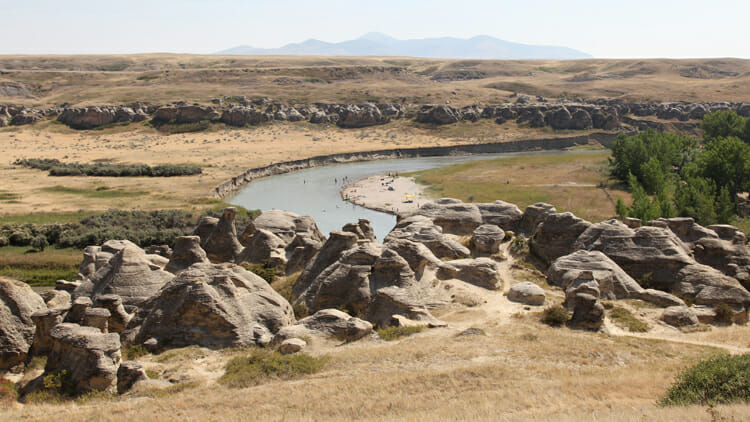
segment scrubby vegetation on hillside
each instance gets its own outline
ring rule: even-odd
[[[750,355],[731,356],[727,355],[721,355],[700,362],[696,365],[686,369],[679,375],[667,394],[659,403],[665,405],[722,404],[737,402],[750,402]]]
[[[169,177],[202,174],[202,167],[194,164],[166,164],[151,166],[144,164],[122,164],[100,163],[65,163],[55,159],[47,159],[26,158],[15,160],[14,165],[48,171],[50,176],[83,176],[122,177]]]
[[[662,217],[692,217],[700,224],[728,223],[736,216],[738,194],[750,188],[750,120],[739,116],[735,112],[726,110],[708,114],[703,120],[704,138],[702,143],[695,139],[668,133],[658,133],[650,130],[630,137],[621,134],[612,147],[611,170],[612,176],[627,184],[631,189],[633,201],[629,207],[619,200],[616,208],[619,215],[639,218],[646,221]]]

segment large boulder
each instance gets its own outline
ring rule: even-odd
[[[595,331],[599,329],[603,323],[605,310],[603,306],[595,296],[585,293],[580,293],[575,296],[573,308],[573,314],[569,323],[571,326]]]
[[[550,263],[559,257],[572,253],[575,249],[573,245],[578,237],[591,226],[591,223],[577,217],[569,212],[559,214],[556,213],[548,215],[541,224],[537,226],[536,230],[529,243],[530,251],[544,261]]]
[[[475,229],[472,234],[471,241],[472,249],[477,256],[490,256],[498,252],[500,245],[504,239],[505,235],[504,231],[496,225],[492,224],[484,224]]]
[[[386,237],[385,242],[397,239],[404,239],[423,244],[432,251],[436,257],[452,259],[465,258],[470,256],[470,251],[466,247],[444,235],[442,227],[435,224],[431,218],[420,215],[416,215],[400,221]]]
[[[341,311],[334,309],[323,309],[308,317],[301,319],[294,324],[281,329],[274,338],[272,344],[279,344],[288,339],[309,337],[348,342],[359,340],[372,332],[373,328],[371,323],[349,315]]]
[[[417,215],[421,215],[430,218],[437,225],[441,227],[445,233],[460,235],[465,235],[470,234],[479,226],[484,223],[477,204],[465,203],[457,199],[449,198],[442,198],[437,200],[425,203],[416,212]]]
[[[592,251],[580,250],[557,258],[548,269],[547,274],[548,282],[565,290],[581,279],[581,273],[590,272],[592,278],[596,283],[601,293],[602,298],[610,300],[632,298],[637,297],[643,289],[639,284],[606,255],[599,251]]]
[[[326,238],[317,226],[314,220],[309,216],[302,216],[291,212],[279,210],[267,210],[258,215],[245,229],[240,238],[241,243],[246,245],[252,235],[259,229],[264,229],[269,231],[279,237],[286,243],[291,243],[296,236],[300,235],[304,235],[320,242],[324,242]]]
[[[544,304],[546,297],[544,290],[539,286],[531,282],[522,282],[512,286],[509,291],[507,296],[510,301],[512,301],[534,306],[540,306]]]
[[[82,281],[81,285],[74,291],[73,298],[84,296],[89,297],[96,301],[97,296],[113,294],[121,297],[126,309],[131,310],[137,307],[154,294],[171,279],[175,276],[170,273],[162,270],[160,266],[155,264],[149,256],[141,249],[134,245],[127,245],[116,253],[90,277]]]
[[[366,241],[377,241],[376,236],[374,230],[371,225],[369,220],[365,219],[359,219],[357,223],[347,223],[342,227],[342,231],[349,232],[356,234],[359,240]]]
[[[474,259],[465,259],[453,260],[445,263],[438,271],[437,276],[441,279],[456,279],[481,287],[491,290],[496,290],[502,288],[503,284],[503,280],[494,261],[488,258],[478,258]]]
[[[520,209],[514,204],[499,200],[489,203],[477,203],[476,205],[479,210],[482,219],[482,223],[486,225],[489,224],[498,226],[504,230],[517,231],[523,215]]]
[[[692,310],[686,306],[672,306],[665,309],[662,315],[662,320],[668,324],[677,327],[693,326],[699,324],[698,318]]]
[[[310,288],[322,272],[335,263],[342,257],[343,252],[353,248],[357,243],[357,235],[349,232],[333,231],[322,247],[309,264],[305,267],[293,289],[293,294],[296,298],[302,296],[304,292]]]
[[[33,342],[35,330],[35,324],[32,318],[33,314],[40,311],[46,311],[47,308],[42,298],[31,289],[28,284],[21,282],[0,277],[0,369],[9,369],[25,361]]]
[[[545,220],[548,215],[557,213],[556,208],[552,205],[545,203],[536,203],[528,206],[524,211],[518,224],[518,232],[527,236],[533,235],[538,225]]]
[[[130,343],[140,344],[150,339],[156,339],[159,347],[180,347],[194,345],[211,348],[221,348],[248,345],[263,345],[269,342],[273,334],[294,321],[291,305],[270,287],[268,283],[258,276],[234,264],[214,264],[198,263],[182,271],[139,309],[129,324],[125,335]]]
[[[53,340],[53,346],[49,353],[45,370],[45,374],[66,371],[70,374],[77,393],[96,391],[117,392],[117,374],[121,359],[121,347],[119,335],[114,333],[103,333],[94,327],[83,327],[76,324],[62,323],[51,329],[50,335]]]

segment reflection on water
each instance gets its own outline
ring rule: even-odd
[[[321,230],[327,235],[331,231],[340,230],[343,225],[349,222],[356,222],[359,218],[369,219],[380,242],[395,225],[397,217],[357,206],[341,200],[339,191],[345,184],[374,175],[392,172],[401,172],[433,168],[470,161],[524,155],[557,154],[570,154],[576,152],[550,151],[536,152],[415,158],[351,163],[313,168],[257,180],[244,187],[234,197],[226,199],[229,203],[247,208],[264,210],[277,209],[291,211],[301,215],[309,215],[313,217]]]

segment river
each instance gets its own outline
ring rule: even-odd
[[[327,234],[331,231],[340,230],[343,225],[349,222],[355,222],[361,218],[370,220],[377,237],[381,241],[396,224],[395,216],[354,205],[342,200],[339,193],[344,185],[369,176],[391,172],[403,172],[429,169],[471,161],[506,157],[536,155],[575,154],[582,151],[564,151],[554,150],[529,152],[416,158],[359,162],[312,168],[256,180],[241,189],[235,196],[226,199],[228,203],[251,209],[269,210],[276,209],[291,211],[301,215],[309,215],[313,217],[323,233]]]

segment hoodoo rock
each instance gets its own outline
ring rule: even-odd
[[[176,239],[173,252],[168,263],[164,268],[167,271],[174,274],[197,263],[208,263],[210,262],[205,251],[200,246],[200,237],[196,236],[181,236]]]
[[[32,316],[35,312],[46,311],[47,308],[42,298],[31,289],[28,284],[21,282],[0,277],[0,369],[9,369],[24,362],[32,345],[36,328]]]
[[[559,257],[566,255],[574,251],[573,245],[579,235],[591,226],[591,223],[581,219],[569,212],[559,214],[557,213],[550,214],[538,225],[534,234],[530,240],[529,245],[531,252],[549,264]]]
[[[238,239],[235,224],[235,217],[238,210],[234,207],[228,207],[224,209],[221,219],[219,218],[214,227],[206,234],[199,232],[200,226],[196,231],[201,238],[201,245],[210,260],[214,262],[236,262],[243,250],[243,247]]]
[[[524,282],[513,285],[508,292],[508,299],[512,301],[534,306],[540,306],[544,304],[546,297],[544,290],[537,285],[531,282]]]
[[[476,255],[483,256],[489,256],[498,252],[500,245],[504,239],[505,235],[504,231],[496,225],[490,224],[485,224],[480,226],[472,232],[471,242],[472,248]]]
[[[117,386],[117,374],[121,359],[121,347],[119,335],[114,333],[103,333],[94,327],[83,327],[76,324],[63,323],[52,328],[50,335],[53,340],[52,348],[48,355],[45,374],[62,371],[68,371],[78,393],[83,393],[91,391],[99,391],[116,392]]]
[[[514,204],[499,200],[489,203],[480,203],[476,204],[479,210],[483,224],[487,224],[499,226],[503,230],[517,231],[523,215],[520,209]]]
[[[182,271],[139,309],[129,324],[124,336],[131,343],[140,344],[152,338],[157,340],[159,347],[180,347],[194,345],[211,348],[218,348],[248,345],[263,345],[269,342],[273,334],[283,327],[292,323],[294,318],[291,306],[286,300],[273,290],[267,282],[258,276],[234,264],[214,264],[198,263]]]
[[[98,296],[114,294],[121,297],[125,308],[131,310],[137,307],[154,294],[171,279],[175,276],[163,270],[159,265],[155,265],[146,253],[135,245],[126,245],[91,276],[83,281],[73,294],[74,298],[85,296],[95,301]]]
[[[548,215],[557,213],[556,208],[550,204],[542,203],[535,203],[527,207],[523,213],[519,222],[518,231],[523,234],[530,236],[534,234],[538,225],[545,220]]]
[[[580,275],[585,272],[590,272],[593,280],[595,281],[603,299],[611,300],[637,297],[643,289],[638,283],[602,252],[580,250],[556,259],[547,271],[547,278],[549,283],[566,290],[580,280]]]

